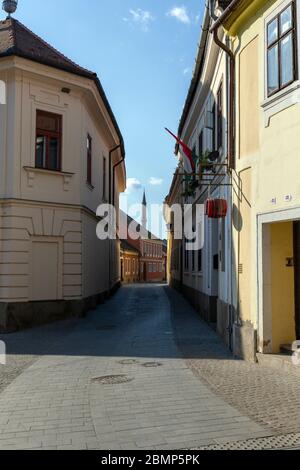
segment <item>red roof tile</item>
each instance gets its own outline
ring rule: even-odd
[[[85,76],[92,77],[94,76],[93,72],[81,67],[62,54],[15,19],[11,18],[0,22],[0,57],[14,55],[38,62],[47,65],[55,67],[73,73]]]

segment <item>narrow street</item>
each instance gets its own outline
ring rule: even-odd
[[[217,336],[198,316],[179,294],[162,285],[136,285],[123,287],[116,295],[82,320],[73,320],[0,337],[8,346],[8,364],[0,367],[0,449],[148,449],[195,449],[223,445],[227,446],[278,447],[300,447],[300,427],[296,427],[300,420],[300,386],[299,377],[233,359]]]

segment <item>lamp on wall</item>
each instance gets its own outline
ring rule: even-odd
[[[8,18],[10,18],[11,14],[15,12],[17,8],[18,4],[18,0],[4,0],[3,3],[2,8],[7,14],[8,12]]]

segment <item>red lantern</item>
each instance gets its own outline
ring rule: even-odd
[[[210,218],[216,219],[221,218],[225,218],[227,214],[228,209],[228,205],[226,200],[224,199],[208,199],[206,202],[206,215]]]

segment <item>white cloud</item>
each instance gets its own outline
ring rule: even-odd
[[[192,72],[191,71],[190,67],[188,67],[183,70],[183,75],[188,75]]]
[[[135,9],[137,10],[130,9],[129,12],[131,16],[129,17],[131,18],[123,18],[123,21],[128,22],[134,23],[140,25],[143,31],[146,32],[150,29],[149,28],[150,23],[154,21],[154,18],[150,11],[145,11],[141,9]]]
[[[127,181],[127,187],[126,192],[127,194],[133,192],[131,191],[136,191],[141,189],[142,187],[142,185],[140,181],[136,178],[128,178]]]
[[[153,186],[159,186],[163,184],[163,179],[155,177],[151,177],[149,180],[149,184]]]
[[[182,7],[175,6],[177,7],[173,7],[167,14],[167,15],[176,19],[180,22],[186,24],[190,24],[191,21],[189,15],[185,6],[180,6]]]

